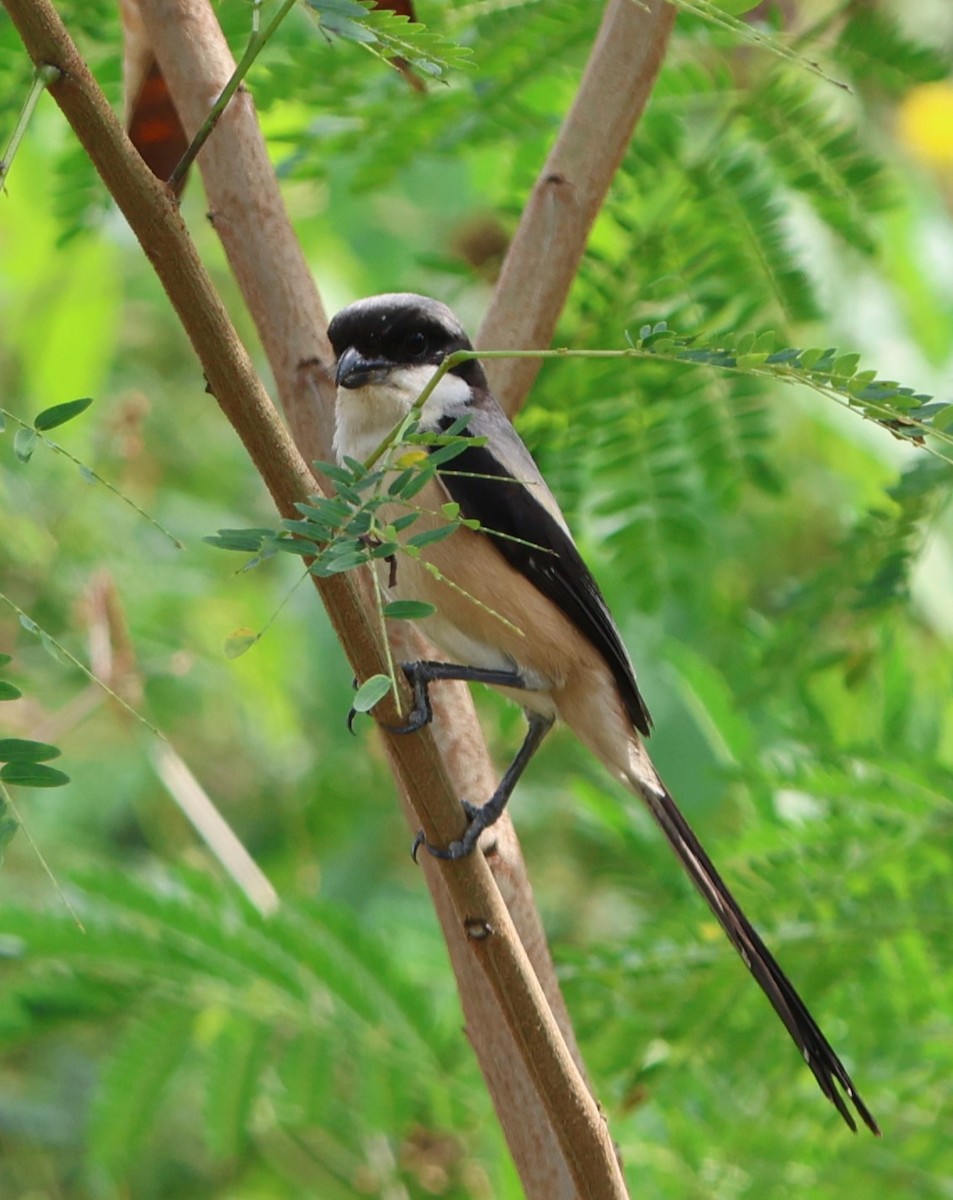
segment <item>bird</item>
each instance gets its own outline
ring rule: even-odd
[[[796,990],[738,904],[658,774],[644,746],[652,725],[628,652],[599,587],[582,558],[558,504],[531,455],[491,391],[483,366],[475,356],[452,364],[433,386],[433,379],[447,356],[473,347],[452,309],[434,299],[411,293],[387,293],[358,300],[339,311],[328,325],[336,382],[334,449],[339,462],[371,463],[429,385],[433,387],[416,416],[417,433],[441,435],[456,429],[464,449],[430,477],[413,502],[419,517],[408,533],[445,525],[448,503],[467,521],[414,556],[397,554],[381,571],[380,584],[388,599],[420,601],[433,607],[419,625],[446,659],[401,664],[414,692],[414,711],[398,732],[412,732],[430,721],[429,684],[450,678],[489,684],[522,706],[528,722],[526,738],[493,795],[481,806],[463,801],[468,823],[463,837],[447,846],[432,846],[419,834],[417,843],[441,859],[459,859],[475,850],[480,834],[499,818],[522,772],[556,720],[560,720],[649,811],[683,867],[787,1029],[823,1091],[853,1132],[857,1127],[848,1099],[865,1125],[878,1137],[881,1131],[839,1059]],[[398,444],[384,450],[385,479],[414,457]],[[381,508],[378,519],[390,522],[401,511],[398,500]],[[439,441],[428,447],[415,440],[418,459],[432,452]]]

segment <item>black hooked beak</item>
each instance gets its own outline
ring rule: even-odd
[[[367,359],[353,346],[344,350],[337,362],[335,377],[337,386],[349,389],[356,389],[371,383],[383,382],[392,368],[393,364],[383,359]]]

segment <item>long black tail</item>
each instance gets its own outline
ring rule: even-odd
[[[881,1132],[875,1120],[861,1099],[843,1065],[816,1023],[799,995],[744,914],[720,876],[671,796],[664,788],[657,792],[650,785],[630,776],[632,786],[645,801],[684,867],[783,1022],[813,1073],[822,1091],[835,1106],[851,1130],[858,1128],[840,1089],[850,1098],[864,1124],[877,1136]]]

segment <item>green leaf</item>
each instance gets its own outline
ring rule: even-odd
[[[818,216],[849,244],[867,255],[874,253],[881,235],[871,223],[871,216],[894,205],[893,187],[880,159],[866,150],[862,129],[852,128],[841,115],[832,119],[830,105],[806,81],[791,74],[771,73],[749,98],[747,108],[751,123],[749,128],[785,184],[800,193],[816,211]]]
[[[34,452],[37,441],[36,430],[20,428],[17,432],[14,439],[14,451],[17,458],[24,463],[29,462]]]
[[[411,537],[406,544],[409,547],[420,548],[443,540],[455,532],[457,527],[454,523],[424,531]]]
[[[203,537],[202,541],[217,548],[228,550],[255,553],[261,551],[264,538],[274,536],[272,530],[258,529],[219,529],[216,534]]]
[[[455,419],[449,427],[445,431],[443,436],[448,438],[455,437],[464,432],[471,422],[472,413],[467,413]]]
[[[399,56],[419,70],[438,78],[452,69],[470,66],[470,51],[445,39],[425,26],[387,9],[373,9],[370,0],[358,5],[351,0],[308,0],[309,6],[317,12],[321,28],[325,31],[346,40],[362,44],[380,57]]]
[[[341,483],[337,483],[337,495],[352,508],[359,508],[362,503],[360,494],[355,487]]]
[[[889,12],[868,8],[864,12],[844,22],[836,44],[837,57],[846,63],[855,79],[869,80],[879,93],[884,90],[897,98],[909,93],[911,82],[930,82],[945,79],[949,72],[949,59],[941,51],[939,42],[935,46],[907,39],[894,17]],[[903,8],[895,10],[897,18],[902,16]]]
[[[214,1153],[221,1159],[233,1161],[242,1151],[252,1124],[254,1106],[259,1094],[260,1074],[270,1066],[268,1030],[258,1022],[240,1013],[231,1013],[211,1048],[206,1099],[204,1107],[208,1141]]]
[[[37,632],[44,650],[60,665],[71,665],[71,660],[63,648],[44,630],[38,628]]]
[[[848,391],[852,394],[863,391],[869,385],[873,383],[876,378],[876,370],[870,369],[854,373],[848,383]]]
[[[321,24],[328,32],[344,39],[364,44],[371,44],[377,41],[375,34],[361,22],[367,11],[359,5],[348,0],[308,0],[309,6],[314,8],[319,12]]]
[[[391,688],[392,680],[385,674],[376,674],[365,681],[358,689],[352,701],[352,706],[355,711],[361,713],[369,712],[388,692]]]
[[[350,537],[360,538],[369,533],[373,524],[374,518],[373,513],[366,508],[355,513],[347,527],[347,532]]]
[[[388,487],[388,494],[393,496],[400,495],[405,487],[415,475],[415,470],[408,468],[400,472],[391,482]]]
[[[474,445],[472,438],[460,437],[429,452],[430,465],[439,466],[459,456]]]
[[[851,378],[855,373],[859,364],[860,359],[860,355],[856,353],[846,353],[837,358],[834,364],[833,370],[833,374],[839,377]]]
[[[62,754],[57,746],[27,739],[11,738],[0,739],[0,761],[7,762],[40,762],[58,757]]]
[[[33,762],[7,762],[0,770],[0,778],[4,783],[22,786],[42,788],[58,787],[69,783],[69,778],[63,771]]]
[[[827,352],[816,348],[802,350],[799,363],[800,368],[807,371],[812,370],[815,366]]]
[[[300,557],[312,557],[316,552],[316,544],[308,539],[288,537],[278,537],[273,544],[274,550],[294,555]]]
[[[418,521],[421,514],[414,512],[409,512],[395,519],[385,527],[384,534],[391,540],[395,540],[398,533],[408,528]]]
[[[312,497],[309,502],[296,502],[295,507],[305,518],[318,524],[334,527],[345,523],[350,517],[352,513],[352,507],[334,498]]]
[[[89,1152],[96,1162],[118,1172],[134,1161],[155,1125],[161,1100],[173,1074],[191,1048],[194,1016],[187,1008],[164,998],[154,1001],[144,1017],[138,1013],[132,1024],[114,1032],[111,1050],[112,1060],[100,1079],[87,1135]]]
[[[282,519],[282,526],[287,532],[292,533],[309,542],[316,548],[319,542],[326,540],[327,531],[323,531],[319,525],[309,520],[296,521],[289,519]]]
[[[419,493],[433,478],[435,471],[433,464],[428,462],[415,471],[411,479],[404,484],[399,494],[402,499],[407,500],[411,499]]]
[[[933,427],[940,431],[945,431],[953,427],[953,404],[942,407],[934,416],[932,422]]]
[[[450,521],[455,521],[460,513],[460,505],[456,502],[449,502],[441,505],[441,513]]]
[[[22,692],[12,684],[5,680],[0,680],[0,701],[19,699],[22,695]]]
[[[318,472],[335,482],[351,483],[354,476],[353,472],[337,463],[321,460],[313,460],[313,465]],[[322,500],[322,497],[312,497],[312,504],[316,500]]]
[[[64,424],[88,409],[93,402],[93,398],[87,397],[55,405],[40,412],[34,419],[33,426],[36,431],[46,431]]]
[[[338,573],[343,573],[357,568],[365,564],[368,560],[368,553],[363,550],[357,551],[352,551],[335,555],[320,555],[309,568],[309,572],[319,577],[326,577]]]
[[[260,638],[261,634],[246,628],[240,628],[228,635],[223,644],[224,655],[229,659],[235,659],[246,653]]]
[[[383,613],[384,617],[390,619],[412,620],[425,618],[434,614],[437,610],[436,606],[430,603],[420,601],[406,600],[404,601],[393,601],[384,606]]]

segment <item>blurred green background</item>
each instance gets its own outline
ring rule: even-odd
[[[0,734],[56,742],[69,786],[11,793],[24,826],[7,846],[0,887],[0,1195],[11,1200],[284,1200],[291,1197],[520,1197],[521,1191],[465,1038],[442,943],[370,721],[346,735],[351,674],[309,586],[298,588],[254,649],[232,661],[222,647],[236,629],[262,630],[299,580],[284,555],[253,570],[201,540],[221,527],[275,526],[269,499],[213,402],[159,286],[49,98],[42,99],[0,202],[0,405],[8,415],[0,444],[0,590],[49,636],[45,642],[0,604],[1,675],[24,694],[0,705]],[[618,618],[656,722],[652,755],[725,875],[846,1062],[886,1136],[849,1135],[654,830],[567,734],[552,736],[512,806],[584,1052],[636,1195],[664,1197],[948,1197],[953,1189],[953,881],[953,571],[949,440],[917,446],[807,390],[666,362],[574,362],[546,365],[520,421]],[[949,402],[953,339],[953,14],[946,3],[894,4],[762,4],[745,27],[776,34],[849,91],[682,10],[658,86],[596,229],[561,323],[557,344],[615,348],[648,321],[724,344],[771,328],[778,347],[838,346],[884,376]],[[326,38],[304,12],[294,13],[249,79],[293,218],[330,311],[372,291],[415,289],[445,299],[475,331],[508,235],[572,95],[598,20],[598,5],[419,1],[419,19],[472,51],[472,66],[418,92],[352,41]],[[189,764],[281,895],[279,915],[263,921],[211,859],[156,777],[154,736],[57,653],[49,638],[89,664],[106,598],[129,630],[118,688]],[[48,447],[21,463],[14,451],[15,420],[84,395],[95,405],[51,437],[170,530],[184,549]],[[120,30],[111,4],[59,5],[110,98],[120,102]],[[249,347],[262,357],[191,178],[183,212]],[[30,67],[6,18],[0,18],[3,139],[29,87]],[[520,714],[484,691],[477,697],[496,759],[504,764],[523,733]],[[228,0],[220,12],[238,49],[247,35],[248,7]]]

